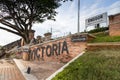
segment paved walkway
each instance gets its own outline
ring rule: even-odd
[[[1,60],[0,61],[0,80],[26,80],[24,78],[17,67],[16,66],[13,61],[9,60],[3,60],[5,59]]]
[[[57,62],[53,62],[39,61],[24,61],[19,59],[15,59],[13,60],[17,63],[16,64],[20,65],[22,63],[21,67],[18,68],[22,71],[23,71],[24,71],[24,72],[22,72],[22,73],[26,79],[27,80],[32,80],[34,79],[32,77],[35,77],[38,78],[33,80],[37,80],[44,80],[54,73],[55,72],[65,64]],[[27,75],[26,76],[25,71],[23,70],[23,66],[26,67],[26,70],[28,66],[31,67],[31,73]],[[31,79],[28,78],[30,78],[31,76]]]

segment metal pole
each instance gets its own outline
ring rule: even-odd
[[[51,28],[51,34],[52,32],[52,26]]]
[[[78,32],[79,34],[80,26],[79,20],[80,14],[80,0],[78,0]]]

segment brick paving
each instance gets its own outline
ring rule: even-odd
[[[0,80],[25,80],[23,76],[20,72],[18,68],[16,66],[12,60],[6,60],[2,59],[1,61],[0,59]]]

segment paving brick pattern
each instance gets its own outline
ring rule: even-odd
[[[0,60],[0,80],[26,80],[24,78],[17,67],[16,66],[12,61]]]

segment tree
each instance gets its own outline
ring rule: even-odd
[[[30,40],[29,40],[28,36],[29,38],[29,32],[32,28],[33,23],[38,22],[42,23],[43,22],[48,19],[51,20],[55,20],[54,16],[55,17],[57,13],[57,12],[54,10],[60,6],[62,1],[64,2],[69,0],[0,0],[0,23],[3,25],[0,25],[0,29],[6,30],[7,31],[13,33],[22,37],[26,43],[27,44],[28,44]],[[5,27],[6,26],[8,27]]]

